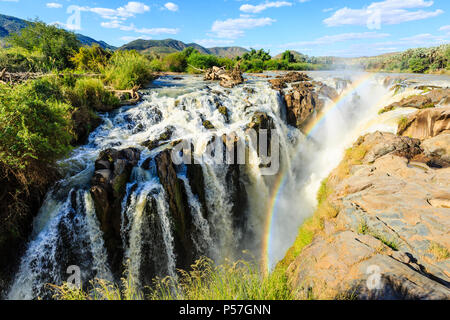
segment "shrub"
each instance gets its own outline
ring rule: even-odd
[[[110,57],[111,57],[111,53],[103,49],[99,45],[95,45],[91,47],[81,47],[79,50],[71,59],[76,69],[80,71],[98,72],[102,72],[106,66]]]
[[[12,88],[0,86],[0,162],[13,169],[27,169],[32,162],[37,161],[51,163],[68,152],[70,148],[70,142],[72,138],[69,105],[60,100],[59,88],[50,79],[40,79]]]
[[[22,48],[18,47],[13,47],[9,48],[0,48],[0,71],[6,68],[10,72],[43,72],[48,70],[45,63],[45,58],[43,54],[37,51],[28,52],[28,51]]]
[[[120,105],[119,99],[111,92],[106,90],[101,80],[93,78],[83,78],[78,80],[77,80],[75,85],[73,89],[69,90],[67,94],[72,105],[77,108],[85,106],[93,109],[97,111],[108,111],[112,110]]]
[[[152,71],[150,67],[150,61],[144,56],[133,50],[134,51],[118,51],[114,53],[110,59],[109,63],[105,69],[105,79],[107,83],[111,85],[116,89],[131,89],[136,86],[144,86],[153,79]]]
[[[166,56],[163,60],[165,69],[172,72],[185,72],[187,67],[187,60],[185,55],[181,52],[176,52],[178,53],[173,53]]]
[[[197,52],[195,52],[189,56],[187,60],[187,64],[196,68],[205,70],[214,66],[219,66],[219,60],[216,56],[210,55],[204,55]]]
[[[149,66],[151,70],[151,71],[158,72],[165,71],[163,63],[160,59],[152,59]]]

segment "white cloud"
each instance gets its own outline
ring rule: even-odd
[[[164,6],[167,10],[175,12],[179,10],[179,6],[171,2],[169,2],[164,5]]]
[[[346,7],[338,10],[330,17],[324,20],[324,23],[328,26],[355,25],[366,25],[374,15],[378,15],[381,24],[387,24],[389,25],[435,17],[445,12],[439,9],[434,11],[418,10],[411,10],[409,9],[426,8],[431,7],[434,3],[433,1],[419,0],[386,0],[379,2],[373,2],[368,6],[361,9],[353,9]]]
[[[255,5],[245,4],[240,7],[240,10],[247,13],[259,13],[269,8],[277,8],[287,6],[292,6],[292,2],[280,1],[276,1],[274,2],[268,2],[257,5]]]
[[[115,29],[119,29],[123,31],[132,31],[138,33],[150,35],[173,34],[177,34],[179,31],[179,29],[171,28],[137,28],[134,24],[126,25],[122,24],[120,20],[114,20],[112,21],[103,22],[102,21],[101,26],[105,28]]]
[[[442,26],[439,30],[439,31],[450,32],[450,25],[445,25],[447,26]]]
[[[46,3],[46,7],[49,8],[62,8],[63,6],[62,4],[58,3],[50,2],[52,3]]]
[[[388,37],[391,35],[386,33],[367,32],[362,33],[346,33],[334,35],[329,35],[321,37],[311,41],[305,41],[290,43],[284,45],[285,47],[304,46],[321,45],[349,41],[354,40],[375,39]]]
[[[204,47],[208,48],[220,46],[228,46],[233,44],[234,42],[233,40],[217,39],[201,39],[199,40],[195,40],[194,42]]]
[[[150,11],[150,7],[140,2],[130,1],[125,6],[114,9],[97,7],[99,8],[85,8],[84,11],[89,11],[95,13],[99,15],[104,19],[117,20],[125,20],[129,18],[133,17],[137,14],[141,14]]]
[[[137,37],[133,36],[125,36],[120,38],[122,41],[129,42],[140,39],[145,40],[150,40],[153,38],[146,36],[141,36]]]
[[[225,38],[232,39],[240,37],[244,35],[244,30],[252,29],[257,27],[261,27],[270,25],[277,21],[270,18],[238,18],[236,19],[229,19],[222,21],[218,20],[214,22],[211,30],[217,37],[221,38]]]

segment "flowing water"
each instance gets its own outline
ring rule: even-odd
[[[246,137],[245,129],[255,112],[264,112],[272,118],[280,139],[281,161],[279,173],[275,176],[264,176],[258,164],[247,163],[240,172],[239,180],[244,187],[248,202],[241,215],[245,217],[243,225],[237,227],[233,215],[236,184],[229,181],[227,165],[219,165],[207,161],[201,164],[205,187],[205,197],[208,216],[204,214],[205,209],[193,190],[184,166],[178,166],[177,175],[184,186],[193,227],[191,237],[196,253],[210,257],[219,262],[226,258],[235,259],[242,257],[244,249],[259,262],[267,252],[270,266],[280,260],[295,239],[298,228],[305,218],[311,215],[316,205],[315,196],[321,182],[341,160],[345,149],[362,133],[376,130],[393,131],[399,117],[412,111],[404,110],[377,117],[380,108],[415,91],[408,88],[395,95],[382,84],[386,76],[329,72],[310,73],[313,78],[335,88],[341,96],[338,103],[326,99],[327,116],[306,136],[297,129],[286,125],[284,107],[278,93],[271,89],[266,79],[248,77],[246,84],[232,89],[224,89],[216,83],[204,82],[200,77],[184,76],[180,79],[169,76],[158,79],[145,93],[143,102],[136,106],[125,107],[111,113],[102,115],[104,122],[90,137],[87,144],[74,150],[68,158],[60,161],[59,166],[65,178],[58,182],[47,195],[45,202],[34,222],[34,230],[17,274],[8,294],[9,299],[24,299],[49,298],[47,284],[60,284],[68,279],[67,268],[72,265],[80,267],[83,284],[94,278],[109,280],[117,279],[108,266],[108,256],[89,190],[95,162],[101,151],[110,148],[122,149],[134,146],[142,150],[140,164],[134,168],[122,205],[121,233],[124,250],[124,263],[127,267],[129,277],[138,282],[148,283],[146,272],[156,276],[176,276],[177,259],[174,223],[169,211],[166,192],[158,178],[153,159],[147,171],[142,168],[142,162],[155,157],[160,149],[150,151],[140,145],[147,140],[156,140],[168,126],[173,130],[172,140],[190,139],[195,146],[206,146],[211,139],[211,131],[204,128],[203,121],[207,119],[213,124],[218,135],[235,133],[238,137]],[[229,112],[228,120],[218,109],[218,105],[227,107]],[[351,79],[354,85],[347,86],[335,77]],[[250,154],[257,156],[256,147],[250,147]],[[267,241],[267,251],[262,250]]]

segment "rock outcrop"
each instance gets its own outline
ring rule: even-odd
[[[239,64],[233,70],[229,71],[224,68],[220,68],[215,66],[207,70],[204,77],[204,81],[220,81],[220,86],[227,88],[232,88],[244,82],[244,80]]]
[[[321,218],[321,226],[312,240],[289,265],[287,271],[288,278],[299,299],[309,298],[326,299],[450,299],[450,168],[432,168],[427,165],[427,157],[434,156],[440,161],[446,161],[448,153],[441,151],[448,148],[446,133],[431,139],[422,140],[385,133],[377,132],[360,138],[347,155],[339,167],[333,171],[325,183],[328,197],[320,206],[318,211],[332,211],[327,218]]]
[[[444,106],[450,104],[450,89],[436,88],[424,94],[415,95],[405,98],[398,102],[396,102],[382,109],[381,113],[390,111],[399,108],[413,108],[422,109],[433,108],[437,106]]]
[[[121,204],[126,192],[126,186],[130,179],[133,167],[135,167],[140,159],[140,151],[137,149],[130,148],[122,150],[110,149],[101,152],[95,164],[95,172],[91,184],[92,186],[90,191],[94,202],[97,216],[102,231],[112,270],[117,274],[121,275],[123,252],[121,236]]]
[[[320,82],[311,81],[312,79],[304,73],[296,72],[290,72],[274,79],[268,80],[274,90],[278,90],[284,101],[286,106],[287,123],[302,130],[321,112],[325,104],[324,100],[320,97],[334,100],[339,96],[335,89]],[[287,88],[289,84],[291,88]]]
[[[421,139],[431,138],[445,132],[450,133],[450,106],[446,106],[448,107],[431,108],[419,111],[408,116],[399,126],[398,134],[405,136]]]

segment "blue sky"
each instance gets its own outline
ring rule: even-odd
[[[48,23],[57,23],[64,27],[113,45],[118,46],[138,38],[149,39],[159,39],[174,38],[187,43],[196,42],[206,47],[221,46],[236,46],[264,48],[276,54],[288,49],[299,51],[309,55],[321,56],[325,55],[346,56],[379,55],[383,53],[402,50],[413,47],[432,46],[450,42],[450,0],[312,0],[206,0],[143,0],[135,1],[107,0],[88,1],[82,0],[0,0],[0,13],[26,19],[38,18]]]

